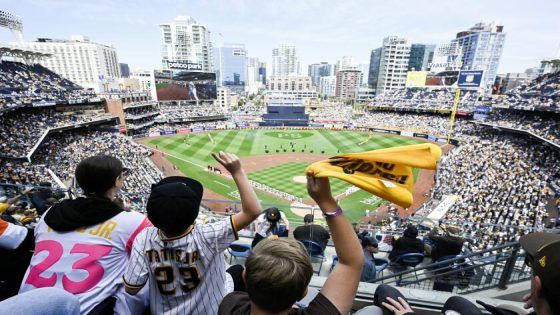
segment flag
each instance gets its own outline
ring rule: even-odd
[[[435,170],[442,151],[437,145],[429,143],[415,145],[403,146],[357,153],[351,153],[339,155],[312,164],[306,168],[305,173],[311,172],[317,178],[330,177],[338,178],[389,201],[406,208],[411,206],[413,201],[412,193],[413,189],[413,179],[412,168],[419,168]]]

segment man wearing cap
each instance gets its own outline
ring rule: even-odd
[[[233,290],[233,281],[226,273],[226,267],[223,252],[234,241],[238,238],[237,232],[249,225],[261,213],[261,207],[256,195],[251,186],[238,158],[232,154],[221,152],[212,156],[229,171],[238,188],[242,207],[242,211],[223,220],[206,224],[197,224],[196,220],[203,194],[203,187],[199,182],[191,178],[176,176],[165,178],[153,187],[147,203],[147,214],[154,226],[141,232],[137,237],[133,245],[130,261],[123,277],[126,289],[129,294],[135,294],[148,283],[150,287],[150,305],[152,314],[215,314],[223,297]]]
[[[520,243],[526,254],[526,264],[532,268],[531,289],[531,293],[527,295],[523,298],[526,303],[525,308],[533,308],[536,314],[541,315],[547,315],[560,314],[560,235],[549,233],[534,233],[521,237]]]
[[[364,255],[364,264],[360,281],[368,282],[376,279],[376,266],[374,256],[374,254],[379,252],[378,247],[378,243],[374,237],[367,236],[363,237],[361,242],[362,244]]]
[[[325,228],[320,225],[314,224],[313,223],[314,218],[312,214],[308,214],[304,216],[304,225],[297,227],[294,231],[294,238],[299,241],[309,240],[319,244],[324,251],[330,238],[330,234]]]
[[[464,238],[460,236],[461,231],[458,227],[450,226],[444,226],[441,228],[435,227],[429,232],[427,236],[433,243],[433,245],[424,244],[426,253],[431,256],[433,261],[437,261],[439,258],[453,255],[456,256],[460,254],[463,248]]]

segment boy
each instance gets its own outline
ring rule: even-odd
[[[314,178],[312,173],[307,173],[307,187],[309,195],[315,200],[325,217],[331,233],[339,261],[328,277],[319,293],[310,303],[306,309],[295,309],[291,306],[306,295],[308,285],[313,275],[313,269],[309,256],[301,243],[291,238],[265,239],[256,246],[246,261],[244,277],[247,292],[234,292],[227,295],[222,301],[218,314],[253,315],[275,314],[279,315],[298,314],[313,315],[348,314],[351,309],[360,279],[364,258],[362,250],[357,237],[332,195],[328,178]]]
[[[239,159],[233,154],[221,152],[212,156],[230,172],[239,190],[242,207],[242,211],[224,220],[208,224],[195,224],[203,193],[203,186],[197,180],[177,176],[165,178],[153,187],[147,203],[148,217],[155,226],[139,234],[134,243],[130,261],[123,278],[125,283],[126,291],[130,294],[136,294],[150,279],[150,305],[152,314],[215,314],[223,297],[233,289],[228,286],[223,252],[237,237],[237,232],[250,224],[261,212],[260,204],[241,166]]]

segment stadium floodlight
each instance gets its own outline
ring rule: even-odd
[[[4,27],[9,29],[13,31],[20,31],[20,33],[23,29],[23,23],[21,17],[15,15],[7,12],[3,11],[0,10],[0,27]]]

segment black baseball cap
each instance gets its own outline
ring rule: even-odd
[[[174,235],[178,235],[183,232],[194,223],[198,215],[201,201],[203,194],[203,186],[197,181],[191,178],[179,176],[172,176],[163,179],[156,184],[152,185],[151,193],[148,199],[146,208],[148,217],[152,224],[167,234]]]
[[[560,271],[560,234],[539,232],[526,235],[520,238],[520,243],[522,247],[526,252],[526,261],[532,268],[534,275],[540,278],[543,288],[546,293],[547,299],[554,301],[560,300]]]
[[[365,236],[367,237],[362,238],[362,247],[371,246],[378,247],[378,243],[376,239],[375,238],[370,236]]]

